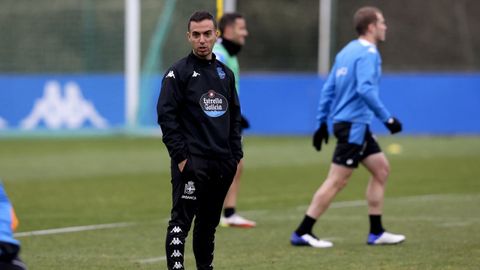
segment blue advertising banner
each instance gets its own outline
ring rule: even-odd
[[[113,75],[37,75],[0,76],[0,133],[38,131],[111,131],[125,128],[125,99],[123,74]],[[382,79],[380,88],[380,97],[390,112],[404,123],[404,134],[412,135],[423,134],[433,135],[480,134],[480,74],[387,74]],[[324,79],[313,74],[309,75],[290,74],[270,75],[243,75],[241,79],[241,89],[240,98],[244,115],[249,119],[251,126],[245,134],[258,135],[309,135],[315,130],[318,101]],[[161,81],[160,76],[155,76],[149,88],[141,93],[139,98],[138,127],[159,130],[156,121],[156,107]],[[387,130],[375,119],[371,127],[375,133],[386,134]]]
[[[480,74],[388,74],[382,77],[380,88],[380,98],[391,113],[402,121],[404,126],[403,134],[430,135],[480,134]],[[315,75],[302,75],[291,74],[287,75],[258,75],[242,76],[240,97],[243,112],[250,121],[251,129],[247,130],[245,134],[274,135],[281,134],[285,135],[312,134],[316,127],[316,116],[320,92],[325,78],[320,78]],[[374,120],[372,124],[372,130],[379,134],[389,133],[380,121]]]

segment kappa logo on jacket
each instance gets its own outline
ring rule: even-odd
[[[175,76],[173,70],[172,70],[170,71],[169,71],[165,78],[174,78],[175,80]]]
[[[202,74],[198,73],[194,70],[192,76],[193,78],[197,77],[201,75]]]

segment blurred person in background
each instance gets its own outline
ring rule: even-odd
[[[219,22],[220,37],[214,47],[213,52],[218,60],[219,60],[229,67],[233,72],[235,77],[237,93],[240,95],[239,84],[240,77],[239,66],[237,55],[245,44],[246,38],[248,36],[248,32],[245,18],[240,13],[227,13],[222,16]],[[241,216],[236,213],[237,200],[241,177],[243,172],[244,164],[242,158],[238,165],[237,171],[232,184],[227,194],[224,204],[224,209],[220,224],[224,227],[229,227],[252,228],[256,226],[256,222],[247,219]],[[246,117],[242,113],[242,130],[250,127],[249,123]]]
[[[224,200],[236,172],[238,164],[243,156],[241,141],[241,119],[240,104],[235,86],[235,78],[233,72],[215,57],[212,51],[217,38],[217,24],[212,15],[204,10],[195,13],[189,18],[187,38],[192,47],[192,52],[186,57],[178,61],[169,68],[163,78],[161,90],[157,105],[158,121],[163,133],[163,140],[171,157],[172,191],[172,203],[171,216],[168,226],[166,240],[166,255],[168,269],[184,269],[184,261],[185,241],[194,218],[193,248],[197,269],[204,270],[213,268],[215,233],[220,220]]]
[[[19,257],[20,247],[20,242],[14,238],[13,232],[18,225],[18,221],[11,203],[7,195],[2,182],[0,181],[0,270],[27,270],[26,266]]]
[[[371,175],[366,191],[370,229],[367,239],[367,245],[399,244],[405,240],[405,236],[388,232],[384,229],[381,219],[383,210],[385,187],[390,170],[389,162],[369,129],[370,124],[374,116],[384,123],[392,134],[402,131],[402,125],[385,107],[379,98],[379,82],[381,75],[381,58],[377,48],[377,43],[385,41],[387,27],[382,12],[376,7],[363,7],[356,11],[354,18],[354,25],[359,37],[352,41],[337,54],[333,67],[322,89],[319,103],[317,120],[319,126],[313,137],[313,144],[317,151],[321,150],[322,141],[328,142],[329,133],[326,120],[330,117],[333,121],[333,128],[337,143],[328,175],[326,179],[314,195],[302,222],[292,234],[290,240],[293,246],[308,246],[318,248],[327,248],[333,246],[331,242],[319,239],[313,234],[312,229],[318,218],[325,212],[336,195],[345,187],[353,172],[360,162],[368,170]]]

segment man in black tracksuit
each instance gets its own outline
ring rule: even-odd
[[[212,15],[207,12],[196,12],[189,18],[187,37],[193,48],[192,53],[174,64],[165,74],[157,106],[158,120],[163,133],[163,140],[171,156],[172,196],[173,202],[166,240],[166,254],[168,269],[183,269],[185,241],[194,217],[193,246],[197,269],[213,269],[214,235],[219,222],[224,199],[234,177],[239,160],[243,157],[241,145],[241,118],[239,101],[235,87],[235,80],[232,71],[214,57],[212,49],[217,37],[216,23]]]

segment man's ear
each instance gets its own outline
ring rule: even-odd
[[[376,22],[374,23],[370,23],[368,26],[367,32],[371,32],[372,34],[374,31],[375,26],[376,28]]]

